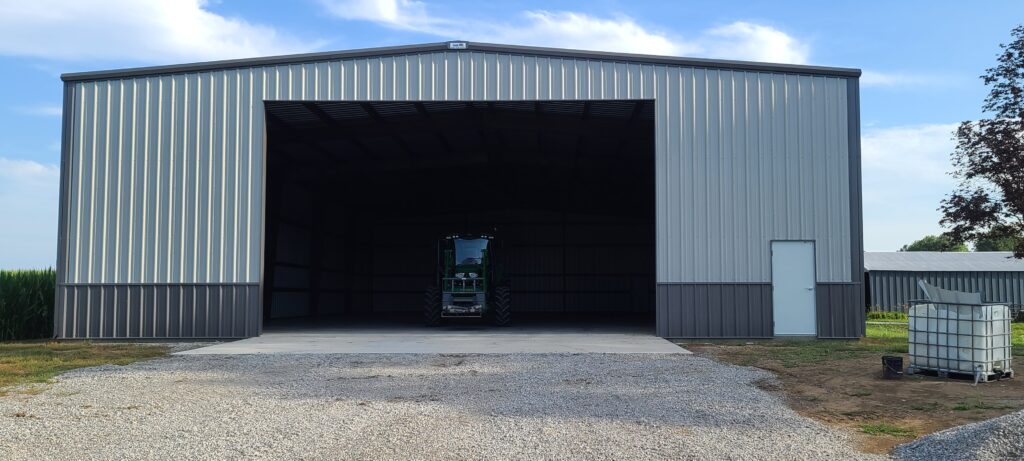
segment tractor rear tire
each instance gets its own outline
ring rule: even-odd
[[[440,289],[436,286],[431,286],[426,290],[424,298],[424,317],[425,323],[429,326],[436,326],[440,324],[442,319],[441,314],[442,302]]]
[[[493,320],[495,325],[500,326],[508,326],[511,320],[511,292],[510,287],[503,285],[495,288],[494,293],[494,302],[493,309],[494,315]]]

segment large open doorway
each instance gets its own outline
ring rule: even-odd
[[[263,310],[265,326],[298,319],[306,325],[333,325],[370,320],[380,322],[418,322],[422,316],[423,293],[435,275],[437,238],[455,232],[492,228],[502,247],[503,262],[511,282],[514,322],[643,322],[653,330],[655,306],[654,102],[649,100],[605,100],[601,101],[447,102],[372,102],[266,101],[267,151]]]

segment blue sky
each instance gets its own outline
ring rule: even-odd
[[[241,0],[0,0],[0,235],[0,267],[46,267],[55,262],[61,91],[60,73],[67,72],[441,41],[452,39],[518,44],[863,68],[862,97],[865,245],[869,251],[891,251],[925,234],[939,232],[937,205],[954,184],[948,176],[951,129],[960,121],[978,118],[986,90],[977,76],[993,65],[999,44],[1008,41],[1010,29],[1024,18],[1024,3],[1018,1],[964,2],[949,1],[763,2],[686,1],[666,2],[599,0],[587,2],[523,1],[296,0],[288,2]]]

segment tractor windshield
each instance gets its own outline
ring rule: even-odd
[[[489,241],[486,239],[454,239],[456,264],[461,266],[466,265],[479,265],[483,264],[483,259],[484,253],[487,248]]]

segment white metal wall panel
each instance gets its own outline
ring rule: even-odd
[[[846,79],[684,68],[657,68],[656,94],[658,102],[657,127],[658,282],[770,282],[770,240],[815,240],[819,249],[816,260],[818,282],[851,282],[851,238]]]
[[[464,51],[447,51],[106,80],[73,82],[73,116],[68,154],[69,184],[66,206],[63,283],[258,283],[262,232],[264,144],[263,100],[522,100],[545,99],[656,99],[656,129],[658,282],[770,282],[769,242],[774,239],[815,239],[819,250],[816,263],[819,282],[851,282],[851,247],[846,78],[511,54]]]

